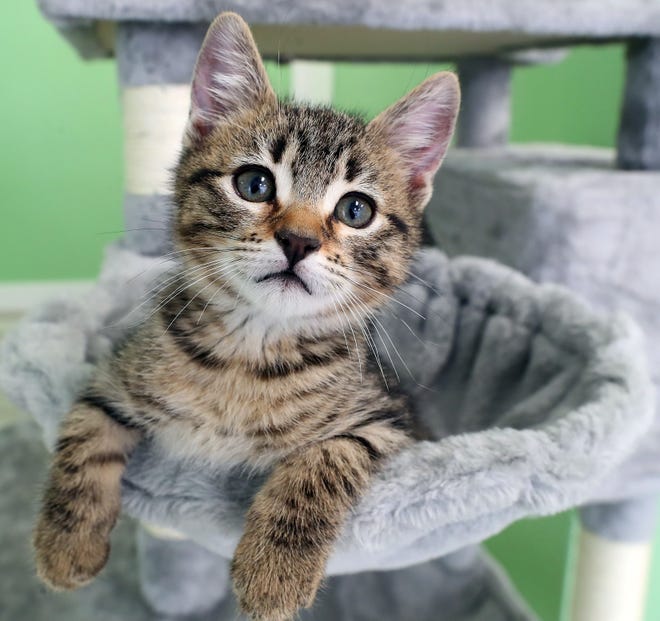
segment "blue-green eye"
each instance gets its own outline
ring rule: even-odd
[[[275,195],[275,182],[273,176],[267,169],[256,166],[240,168],[234,176],[234,183],[237,193],[244,199],[251,202],[263,202],[270,201]]]
[[[334,213],[335,217],[341,222],[353,228],[362,228],[368,225],[372,221],[375,210],[373,203],[368,197],[358,194],[347,194],[339,200],[335,208]]]

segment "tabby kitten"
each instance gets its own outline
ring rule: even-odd
[[[85,584],[103,568],[109,554],[109,535],[121,508],[121,476],[139,439],[148,436],[181,456],[201,458],[209,464],[246,464],[272,472],[252,503],[232,565],[233,584],[242,609],[254,620],[283,621],[312,603],[334,543],[348,514],[383,461],[412,441],[405,399],[388,391],[384,377],[370,355],[365,320],[405,278],[411,257],[419,242],[422,211],[430,196],[431,182],[451,138],[459,101],[458,83],[452,73],[435,74],[371,122],[322,108],[277,102],[247,25],[239,16],[225,12],[212,23],[195,67],[190,117],[176,174],[174,239],[181,258],[179,272],[162,293],[156,311],[99,368],[89,386],[63,422],[34,537],[38,573],[52,588],[71,589]]]

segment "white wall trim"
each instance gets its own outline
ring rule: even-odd
[[[30,310],[50,299],[64,295],[79,295],[89,290],[93,286],[94,280],[63,280],[61,281],[34,281],[12,282],[0,282],[0,314],[20,314]]]

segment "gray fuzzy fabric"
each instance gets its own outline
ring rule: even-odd
[[[450,255],[466,253],[490,257],[526,274],[535,280],[563,284],[604,309],[623,310],[639,322],[646,334],[645,342],[654,379],[660,386],[660,348],[654,345],[660,338],[660,253],[657,246],[660,233],[660,172],[616,170],[615,153],[611,149],[544,144],[540,145],[519,145],[490,149],[454,149],[449,153],[437,177],[433,197],[426,213],[430,229],[439,246]]]
[[[238,11],[250,24],[271,26],[276,30],[285,26],[317,26],[334,28],[339,50],[351,26],[373,30],[418,31],[422,34],[435,30],[448,33],[453,42],[447,46],[442,38],[426,46],[428,50],[415,53],[417,58],[441,60],[486,53],[506,54],[516,50],[601,40],[660,35],[660,4],[646,0],[557,0],[531,3],[527,0],[411,0],[402,3],[391,0],[268,0],[192,0],[185,2],[178,0],[38,0],[41,9],[85,57],[108,55],[108,51],[98,41],[94,26],[98,21],[208,24],[220,11]],[[398,50],[385,46],[382,53],[391,58],[410,58]],[[318,57],[318,45],[312,45],[315,51],[302,54],[309,58]],[[287,49],[286,32],[277,32]],[[326,51],[324,56],[332,58],[334,54]]]
[[[583,527],[592,532],[611,541],[636,542],[648,542],[652,540],[656,532],[658,500],[655,495],[615,502],[607,502],[581,507],[580,514]]]
[[[468,253],[489,256],[529,275],[536,280],[562,283],[603,308],[626,311],[636,319],[644,331],[644,342],[650,361],[650,370],[660,395],[660,291],[658,287],[660,220],[660,173],[617,170],[613,150],[555,145],[519,145],[487,150],[454,150],[445,161],[438,177],[433,199],[427,210],[428,223],[437,243],[450,254]],[[660,492],[660,416],[658,412],[652,427],[639,443],[634,453],[612,473],[601,495],[605,501],[597,509],[584,512],[584,524],[604,536],[630,540],[650,539],[655,517],[654,502],[646,500]],[[641,499],[632,505],[619,506],[612,501],[632,497]],[[652,124],[649,116],[640,114],[637,121]]]
[[[438,557],[480,541],[522,516],[550,514],[581,503],[626,496],[633,487],[616,479],[616,468],[636,447],[652,421],[652,392],[638,332],[624,316],[600,317],[561,287],[534,284],[511,270],[493,262],[471,258],[448,259],[437,250],[420,252],[410,282],[398,293],[398,301],[380,317],[398,348],[382,355],[398,369],[403,387],[413,395],[417,411],[436,441],[421,442],[389,463],[350,519],[328,567],[330,574],[403,567]],[[5,341],[0,351],[0,383],[13,400],[29,411],[43,427],[47,443],[52,446],[57,423],[83,385],[95,362],[127,323],[119,319],[142,299],[157,275],[168,268],[167,262],[134,254],[122,247],[111,247],[98,286],[87,298],[50,304],[28,317]],[[177,462],[145,441],[133,456],[124,480],[124,508],[129,515],[177,530],[229,559],[241,533],[244,513],[261,480],[236,470],[211,472],[201,464]],[[128,320],[139,321],[140,313],[135,311]]]
[[[227,583],[227,561],[190,542],[172,542],[153,538],[138,529],[137,548],[135,544],[136,526],[132,520],[123,517],[112,535],[112,553],[107,567],[92,584],[73,593],[47,592],[34,575],[29,544],[39,483],[45,476],[48,457],[35,424],[27,423],[0,430],[0,548],[0,621],[173,621],[185,613],[185,621],[241,621]],[[443,621],[535,621],[536,617],[519,598],[502,572],[486,553],[473,546],[436,561],[393,572],[377,572],[329,578],[313,609],[300,614],[300,621],[437,621],[439,609],[443,611]]]
[[[196,24],[176,24],[129,22],[119,24],[117,29],[116,50],[119,83],[122,88],[154,84],[186,84],[191,82],[194,65],[208,27],[208,23]]]
[[[219,12],[230,10],[238,12],[250,23],[265,24],[328,24],[361,25],[372,28],[461,30],[471,32],[489,31],[562,34],[598,34],[603,36],[620,35],[660,34],[660,6],[647,0],[559,0],[531,3],[527,0],[408,0],[402,3],[391,0],[365,0],[358,2],[351,0],[281,0],[256,2],[252,0],[140,0],[38,0],[43,12],[52,19],[63,20],[99,19],[121,21],[210,22]]]
[[[461,87],[461,110],[458,120],[456,145],[462,147],[494,147],[507,145],[509,138],[511,107],[510,95],[512,67],[510,63],[494,58],[478,58],[459,61],[457,68]]]
[[[127,193],[124,198],[124,221],[125,231],[124,242],[127,248],[144,255],[161,256],[173,250],[171,239],[171,225],[173,209],[173,200],[171,195],[136,195]]]
[[[143,596],[153,610],[166,614],[185,615],[204,613],[212,610],[230,593],[230,579],[229,560],[222,557],[197,544],[187,540],[172,540],[155,537],[142,528],[137,529],[137,540],[140,580]]]

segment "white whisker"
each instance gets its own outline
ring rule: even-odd
[[[346,333],[338,309],[340,309],[344,315],[346,322],[350,329],[355,343],[355,349],[360,375],[360,383],[363,383],[363,376],[361,359],[359,351],[359,348],[355,334],[351,325],[345,313],[338,295],[337,296],[333,290],[330,290],[331,296],[344,338],[347,350],[350,354],[350,350]]]
[[[419,317],[424,320],[426,319],[423,315],[414,309],[400,301],[390,295],[378,290],[363,283],[361,283],[351,278],[345,274],[338,274],[356,286],[373,292],[384,297],[389,300],[394,302],[405,308]]]

